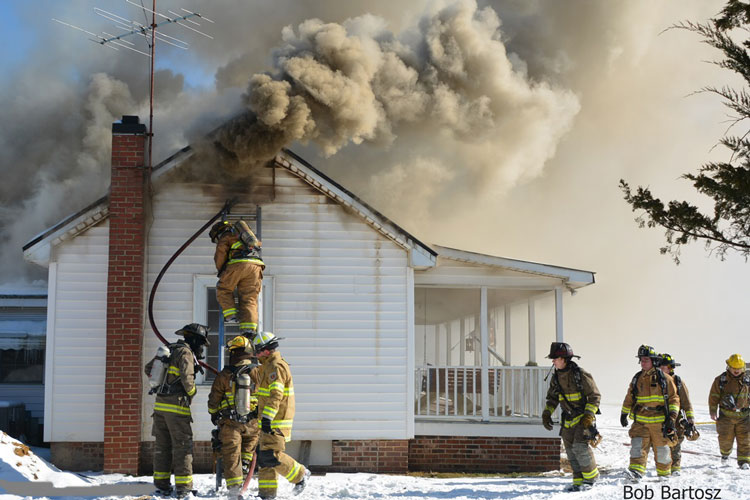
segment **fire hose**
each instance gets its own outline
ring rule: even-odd
[[[171,265],[189,245],[218,219],[225,216],[230,212],[231,208],[237,201],[236,199],[231,199],[226,201],[222,209],[209,220],[189,238],[183,244],[168,260],[163,267],[156,278],[150,293],[148,305],[148,314],[150,325],[154,333],[165,346],[169,344],[160,332],[156,325],[153,313],[153,305],[156,293],[161,280]],[[202,361],[198,360],[199,367],[204,367],[218,375],[218,370]]]

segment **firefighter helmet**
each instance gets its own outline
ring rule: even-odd
[[[220,221],[213,225],[209,232],[209,237],[213,243],[217,243],[220,237],[227,232],[232,232],[232,224],[227,221]]]
[[[242,335],[240,335],[235,337],[228,341],[226,346],[230,353],[237,352],[244,352],[252,354],[253,353],[253,349],[249,339]]]
[[[550,348],[550,354],[546,357],[550,359],[561,358],[567,358],[569,359],[573,357],[580,358],[580,356],[575,355],[570,345],[566,343],[562,342],[552,342]]]
[[[726,364],[731,368],[736,369],[745,369],[745,362],[741,354],[733,354],[726,360]]]
[[[679,363],[677,363],[671,355],[666,353],[661,353],[660,355],[659,353],[660,362],[660,366],[669,366],[672,368],[674,368],[682,365]]]
[[[198,341],[197,343],[209,346],[210,344],[208,337],[209,327],[195,323],[186,325],[175,333],[179,335],[184,335],[187,341],[193,340]]]
[[[277,337],[271,332],[259,332],[253,337],[252,342],[253,348],[256,354],[260,352],[267,349],[271,349],[272,350],[278,348],[278,340],[282,340]]]
[[[649,357],[653,360],[658,359],[658,355],[652,346],[645,345],[641,345],[638,349],[637,358],[645,357]]]

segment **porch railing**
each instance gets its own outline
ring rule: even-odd
[[[549,367],[503,366],[486,368],[488,375],[488,386],[484,391],[482,385],[482,368],[474,366],[428,366],[416,367],[415,388],[415,414],[416,418],[434,419],[507,420],[520,420],[534,418],[540,418],[545,406],[545,400],[548,384],[544,379]]]

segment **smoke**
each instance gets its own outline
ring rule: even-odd
[[[340,24],[311,19],[282,30],[282,43],[273,53],[273,72],[253,75],[243,98],[248,117],[236,120],[222,130],[219,139],[222,147],[248,162],[269,160],[283,145],[314,143],[324,156],[330,157],[346,146],[365,144],[388,149],[404,137],[410,145],[420,144],[421,153],[412,158],[413,169],[400,162],[379,173],[390,179],[401,179],[397,186],[391,181],[381,183],[389,191],[374,193],[377,201],[406,189],[430,170],[424,164],[440,165],[450,179],[461,175],[463,184],[478,194],[498,194],[539,175],[580,108],[575,94],[544,81],[532,81],[513,64],[501,39],[501,21],[491,7],[479,8],[474,0],[462,0],[425,14],[416,24],[397,34],[388,30],[385,19],[369,14],[350,19]],[[410,202],[427,207],[445,192],[438,184]]]

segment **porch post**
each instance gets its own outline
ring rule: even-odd
[[[489,357],[489,352],[488,317],[487,294],[487,287],[481,287],[480,296],[480,326],[481,348],[481,399],[482,403],[481,408],[483,421],[489,421],[489,407],[490,403],[489,392],[489,377],[488,373]]]
[[[538,366],[535,357],[536,352],[535,337],[535,301],[533,297],[528,300],[528,334],[529,356],[529,360],[526,366]]]
[[[510,366],[511,364],[511,309],[509,304],[504,305],[504,335],[505,339],[504,356],[505,365]]]
[[[556,337],[556,342],[564,342],[563,331],[563,307],[562,294],[563,292],[562,287],[556,287],[554,293],[555,291],[555,315]]]
[[[466,339],[466,324],[467,318],[463,317],[460,321],[460,336],[459,355],[460,357],[459,362],[460,366],[465,366]]]

